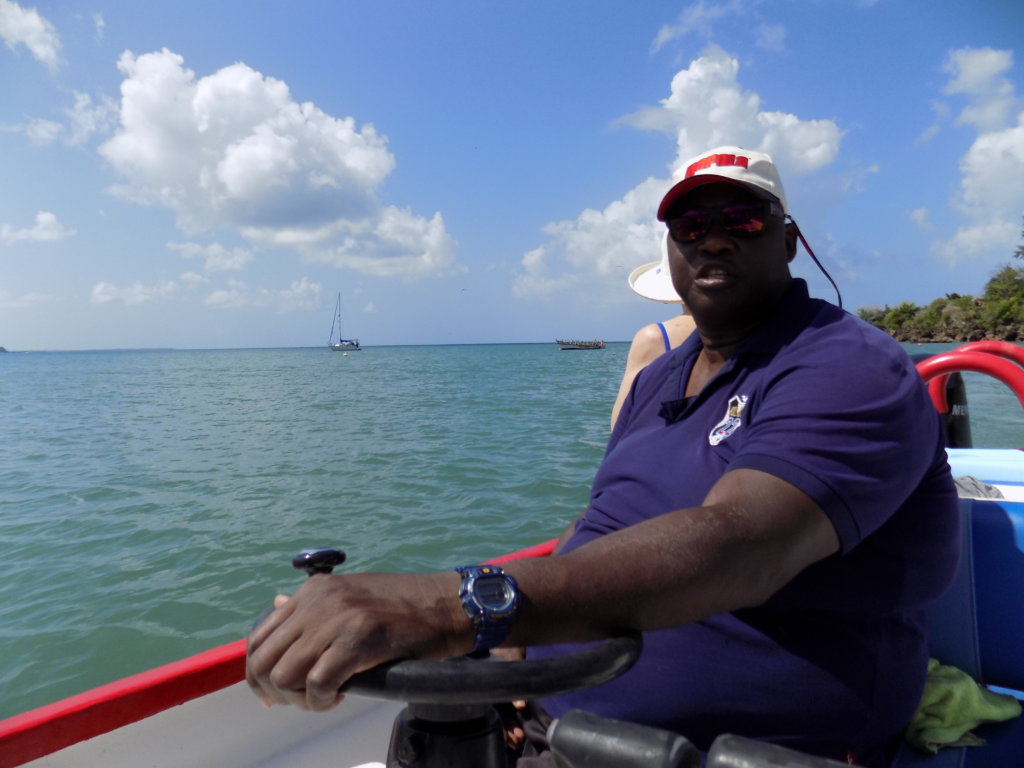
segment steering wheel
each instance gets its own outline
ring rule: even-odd
[[[464,657],[442,661],[402,660],[387,663],[354,675],[340,690],[369,697],[410,703],[449,704],[490,704],[523,699],[548,697],[595,686],[617,677],[633,666],[643,648],[640,632],[627,630],[570,654],[555,658],[506,662],[495,658],[479,659]],[[333,548],[310,548],[302,551],[293,558],[292,566],[309,574],[328,573],[345,561],[345,553]]]
[[[618,677],[635,663],[643,646],[639,632],[627,631],[568,655],[548,659],[505,662],[495,658],[479,659],[464,657],[442,661],[403,660],[384,664],[353,676],[341,689],[369,697],[413,703],[487,704],[553,696],[595,686]]]

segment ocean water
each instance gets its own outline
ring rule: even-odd
[[[605,350],[560,352],[554,344],[370,347],[344,355],[321,349],[27,353],[0,355],[0,718],[240,638],[276,592],[293,590],[304,577],[290,568],[290,556],[307,545],[336,545],[348,552],[346,568],[415,572],[474,562],[554,537],[582,509],[608,434],[608,416],[628,350],[627,343],[610,343]],[[1024,446],[1023,410],[1002,383],[971,373],[967,378],[975,446]],[[909,352],[941,352],[955,345],[907,346]]]

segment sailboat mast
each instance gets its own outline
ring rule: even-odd
[[[328,342],[328,346],[333,345],[333,336],[335,327],[338,327],[340,335],[340,291],[337,296],[336,305],[334,316],[332,319],[332,324]]]

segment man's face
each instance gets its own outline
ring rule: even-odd
[[[740,325],[764,308],[773,306],[790,282],[789,262],[795,254],[795,239],[787,230],[784,220],[778,215],[768,214],[762,231],[752,233],[741,230],[729,231],[723,224],[722,207],[762,203],[759,199],[739,186],[722,182],[698,187],[674,207],[666,223],[672,233],[674,223],[678,225],[685,212],[708,208],[712,213],[711,227],[705,234],[691,241],[669,237],[669,259],[674,288],[699,321],[702,317],[719,322],[732,320]]]

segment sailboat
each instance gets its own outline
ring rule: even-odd
[[[360,344],[358,339],[346,339],[341,337],[341,297],[339,292],[337,298],[332,325],[329,337],[328,346],[332,351],[338,351],[361,350]],[[337,341],[334,341],[335,328],[339,334]]]

